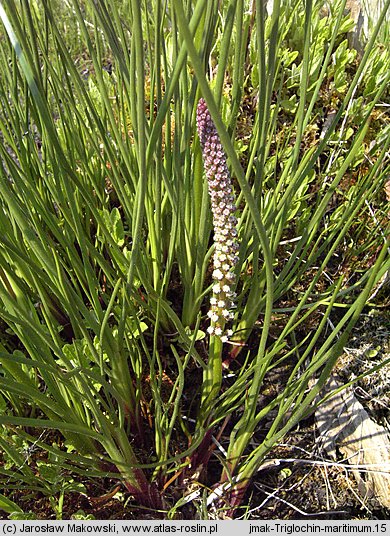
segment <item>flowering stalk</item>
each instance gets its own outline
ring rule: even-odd
[[[239,248],[237,239],[237,235],[234,199],[232,185],[225,154],[216,129],[204,99],[200,99],[197,108],[197,126],[207,179],[213,217],[214,237],[215,248],[213,262],[214,266],[213,273],[213,293],[208,314],[210,325],[207,330],[210,335],[209,354],[208,364],[204,372],[200,413],[198,422],[201,428],[208,427],[222,383],[222,351],[223,343],[227,342],[232,333],[229,329],[225,331],[225,324],[234,317],[231,310],[234,306],[235,294],[233,288],[235,281],[234,269],[238,260],[237,253]]]
[[[233,318],[233,314],[231,310],[234,306],[235,293],[233,289],[235,278],[234,269],[238,261],[237,253],[239,248],[237,237],[237,220],[235,216],[236,208],[234,200],[231,178],[228,170],[226,157],[216,129],[204,99],[200,99],[197,109],[197,125],[207,179],[213,217],[215,251],[213,261],[214,265],[213,276],[214,281],[213,290],[213,295],[210,301],[211,306],[208,313],[211,323],[207,330],[209,334],[219,337],[222,342],[227,342],[232,333],[232,330],[225,330],[225,323]]]

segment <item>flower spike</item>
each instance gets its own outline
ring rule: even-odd
[[[211,308],[208,315],[212,323],[207,330],[209,334],[219,336],[224,343],[228,340],[232,330],[225,331],[225,323],[235,317],[231,311],[234,306],[235,292],[234,294],[235,275],[234,270],[238,260],[237,220],[235,216],[236,208],[234,203],[233,188],[227,165],[227,159],[216,129],[204,99],[200,99],[197,108],[197,127],[203,156],[205,172],[208,182],[208,190],[211,201],[211,207],[213,216],[214,238],[215,250],[213,260],[214,265],[213,276],[214,281],[213,290],[213,296],[210,301]]]

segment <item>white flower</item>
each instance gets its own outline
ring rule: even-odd
[[[235,274],[231,272],[227,272],[225,275],[225,278],[229,281],[234,281],[235,277]]]
[[[213,272],[213,278],[220,280],[222,280],[224,276],[224,274],[220,271],[222,270],[216,269]]]

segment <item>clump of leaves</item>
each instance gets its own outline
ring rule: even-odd
[[[272,447],[310,412],[361,312],[388,267],[382,191],[388,174],[389,127],[381,106],[389,84],[389,54],[376,43],[389,0],[361,59],[347,46],[345,33],[352,27],[341,2],[325,20],[311,1],[302,6],[276,2],[268,18],[261,2],[252,13],[243,0],[220,2],[201,0],[185,12],[181,2],[155,3],[148,14],[136,0],[124,14],[117,2],[72,1],[68,19],[77,25],[77,37],[62,32],[68,20],[63,10],[58,18],[52,5],[44,0],[34,3],[9,3],[0,13],[8,38],[0,41],[0,160],[0,316],[6,327],[0,350],[1,424],[48,453],[38,462],[46,484],[57,486],[57,516],[66,490],[58,466],[72,474],[119,479],[137,503],[172,518],[181,506],[201,496],[201,486],[215,487],[202,502],[210,509],[214,503],[231,516],[239,505],[251,479]],[[199,97],[203,97],[227,158],[237,195],[237,229],[240,245],[236,270],[237,308],[232,319],[231,347],[207,338],[207,299],[213,287],[209,262],[214,252],[211,214],[199,140],[195,133],[195,112]],[[13,461],[12,468],[1,467],[4,478],[16,475],[28,486],[37,486],[35,475],[10,437],[0,439]],[[283,388],[259,407],[259,396],[272,369],[287,364]],[[214,454],[213,437],[223,444],[220,469],[207,479],[205,470]],[[262,443],[252,447],[253,432],[271,414],[274,419]],[[41,440],[35,430],[55,430],[56,440]],[[360,270],[347,271],[352,256]],[[308,392],[308,382],[315,377],[315,387]]]

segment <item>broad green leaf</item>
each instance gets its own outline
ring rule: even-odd
[[[23,510],[17,505],[12,501],[6,497],[4,495],[0,494],[0,510],[4,511],[9,514],[18,513],[23,513]]]

